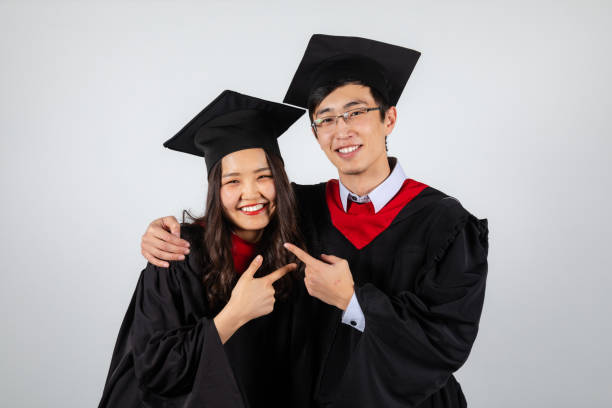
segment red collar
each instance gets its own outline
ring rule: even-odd
[[[232,249],[232,254],[234,265],[234,269],[238,274],[242,274],[247,268],[255,256],[256,248],[256,244],[250,243],[242,239],[235,234],[231,233]]]
[[[359,204],[351,202],[346,213],[340,201],[338,180],[329,180],[326,186],[326,199],[332,223],[357,249],[361,250],[388,227],[400,211],[414,198],[428,186],[424,184],[411,179],[406,179],[399,192],[376,214],[371,203]]]

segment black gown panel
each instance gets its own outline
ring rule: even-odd
[[[298,307],[310,318],[303,322],[311,325],[308,347],[314,361],[309,368],[318,373],[313,384],[316,404],[323,407],[465,407],[466,403],[460,386],[452,375],[466,360],[476,336],[484,298],[487,270],[488,232],[486,220],[479,220],[465,210],[458,201],[428,186],[402,209],[390,226],[361,250],[356,249],[332,224],[325,197],[325,183],[313,186],[294,186],[301,208],[302,226],[312,255],[331,254],[348,260],[354,280],[356,297],[365,316],[365,329],[363,333],[341,322],[341,311],[317,300],[305,298]]]

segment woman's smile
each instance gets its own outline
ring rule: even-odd
[[[243,214],[251,216],[254,215],[260,214],[268,205],[267,203],[261,203],[257,204],[240,207],[239,209]]]

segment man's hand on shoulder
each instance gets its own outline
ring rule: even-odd
[[[180,238],[180,225],[174,216],[169,216],[157,219],[150,223],[141,240],[141,253],[150,263],[160,267],[167,268],[170,264],[166,261],[181,260],[185,259],[185,255],[189,253],[190,243]]]

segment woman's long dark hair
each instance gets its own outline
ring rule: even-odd
[[[239,276],[234,269],[231,238],[232,224],[224,215],[220,195],[222,168],[220,159],[212,168],[208,176],[208,191],[205,215],[200,218],[192,218],[193,222],[204,226],[204,258],[205,265],[203,282],[210,310],[220,310],[229,300],[233,288]],[[263,262],[254,277],[264,276],[289,263],[297,261],[295,257],[283,247],[283,243],[290,242],[302,247],[303,244],[297,221],[297,208],[294,194],[280,157],[266,152],[266,157],[271,170],[276,192],[275,209],[257,245],[257,252],[263,256]],[[296,272],[286,275],[274,284],[277,298],[283,299],[287,297],[291,289],[293,281],[299,274]]]

